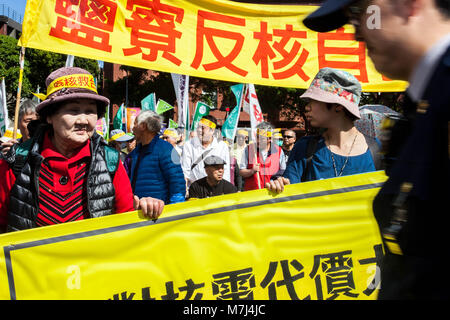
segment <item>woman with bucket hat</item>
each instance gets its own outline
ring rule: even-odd
[[[108,146],[104,140],[94,130],[98,118],[103,116],[109,103],[108,98],[98,95],[92,74],[83,69],[74,67],[64,67],[53,72],[46,78],[47,95],[40,95],[42,102],[35,108],[39,116],[39,124],[33,127],[32,138],[24,143],[14,145],[4,159],[0,161],[0,231],[14,231],[96,217],[141,209],[145,217],[156,218],[161,214],[164,204],[161,200],[150,198],[138,198],[132,194],[130,182],[116,150]]]
[[[303,137],[295,145],[291,153],[283,176],[266,184],[268,189],[279,193],[284,189],[283,185],[375,171],[378,166],[378,158],[379,142],[372,138],[364,135],[355,128],[354,121],[360,118],[359,109],[359,104],[361,93],[361,85],[355,77],[347,72],[331,68],[322,68],[313,80],[310,86],[300,98],[307,99],[306,116],[312,127],[320,128],[321,135]]]

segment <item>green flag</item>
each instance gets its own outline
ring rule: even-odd
[[[197,129],[198,123],[200,120],[200,119],[209,114],[211,107],[202,102],[197,102],[195,110],[195,112],[192,123],[191,131],[193,131]]]
[[[124,110],[124,104],[122,103],[117,112],[113,120],[113,128],[116,129],[122,129],[123,118]]]
[[[141,101],[141,110],[144,111],[148,110],[155,111],[156,105],[156,100],[155,93],[152,93],[147,96]]]
[[[232,91],[235,95],[237,103],[235,107],[226,119],[222,127],[222,135],[229,139],[234,140],[235,135],[239,119],[242,102],[244,88],[244,84],[239,84],[231,87]]]
[[[157,104],[156,107],[156,112],[159,114],[161,114],[171,109],[173,109],[173,106],[161,99],[159,99]]]
[[[169,124],[168,128],[177,128],[178,126],[177,122],[176,122],[171,119],[169,119]]]

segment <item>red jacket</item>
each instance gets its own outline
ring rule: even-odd
[[[248,146],[248,160],[249,158],[247,169],[252,169],[255,163],[260,163],[260,171],[245,179],[244,191],[253,190],[258,189],[265,188],[265,184],[270,181],[270,179],[274,174],[278,172],[280,167],[279,164],[282,150],[280,147],[272,145],[270,149],[269,154],[264,162],[260,156],[260,152],[256,152],[256,162],[255,159],[255,148],[253,143]],[[259,177],[259,183],[258,185],[258,175]]]

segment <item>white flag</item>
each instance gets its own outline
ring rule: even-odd
[[[256,132],[256,126],[260,123],[264,121],[263,116],[259,102],[256,93],[255,89],[254,84],[248,84],[245,92],[244,99],[244,103],[243,110],[250,115],[250,119],[252,135],[252,138],[255,142]]]
[[[0,99],[0,136],[4,135],[9,125],[8,112],[7,107],[5,83],[4,79],[3,77],[1,82]]]
[[[171,74],[174,88],[177,100],[178,110],[178,126],[180,127],[189,128],[189,75],[184,75],[172,73]]]

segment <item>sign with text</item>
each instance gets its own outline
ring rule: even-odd
[[[0,235],[0,245],[3,249],[0,258],[0,299],[206,299],[210,300],[271,299],[376,299],[380,282],[379,265],[383,252],[377,225],[372,214],[372,201],[386,177],[383,172],[363,174],[286,186],[284,193],[273,194],[264,189],[190,201],[166,206],[161,217],[155,221],[145,219],[133,212]]]

